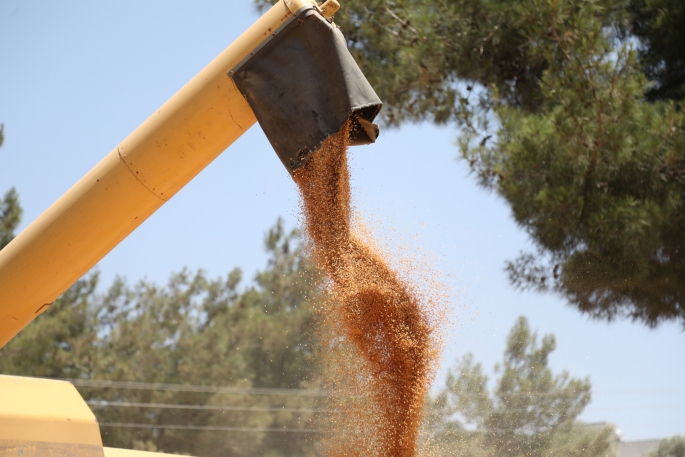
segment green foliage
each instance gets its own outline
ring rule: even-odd
[[[685,457],[685,437],[681,436],[675,436],[669,439],[665,439],[660,442],[657,450],[649,454],[650,457]]]
[[[15,189],[11,188],[0,201],[0,251],[14,238],[14,233],[21,220],[22,210],[18,199],[18,195]],[[0,123],[0,146],[2,146],[4,139],[4,125]]]
[[[118,279],[105,294],[96,294],[97,275],[92,275],[78,282],[57,300],[50,310],[39,317],[0,351],[0,373],[29,376],[212,386],[233,386],[244,390],[239,392],[206,392],[78,387],[84,398],[97,404],[91,406],[100,423],[118,423],[234,427],[253,429],[295,429],[316,428],[313,396],[284,395],[273,389],[316,389],[318,385],[317,355],[312,347],[314,316],[310,307],[304,305],[310,290],[317,290],[317,277],[302,251],[297,231],[286,233],[280,220],[267,234],[265,242],[269,258],[268,266],[256,275],[254,285],[240,292],[241,271],[235,268],[226,278],[210,280],[201,271],[194,274],[184,271],[172,276],[165,288],[143,281],[132,287]],[[103,427],[103,441],[109,446],[163,451],[206,456],[267,456],[313,455],[316,434],[257,431],[242,432]],[[213,409],[178,409],[111,406],[97,406],[102,401],[156,404],[179,404],[221,408]],[[245,395],[244,389],[267,388],[263,395]],[[268,407],[285,411],[267,411]]]
[[[335,18],[348,38],[351,51],[386,104],[384,119],[390,126],[412,121],[454,122],[460,129],[458,145],[482,186],[495,191],[510,204],[516,222],[530,235],[538,249],[510,262],[507,266],[513,285],[558,293],[583,312],[600,319],[626,317],[654,326],[669,319],[685,324],[685,208],[685,114],[675,102],[647,103],[645,97],[679,99],[683,85],[683,42],[685,6],[681,0],[368,0],[348,0]]]
[[[682,100],[685,96],[685,49],[680,44],[685,43],[685,3],[680,0],[630,0],[630,7],[632,23],[631,31],[640,41],[640,57],[642,68],[649,79],[655,83],[655,87],[651,88],[647,94],[650,99],[661,99]]]
[[[494,110],[501,122],[496,140],[489,145],[478,143],[478,130],[470,129],[460,140],[463,156],[468,159],[485,187],[495,190],[509,202],[516,220],[532,237],[539,252],[524,254],[508,266],[511,281],[519,287],[558,291],[581,310],[595,317],[611,319],[617,316],[629,316],[653,326],[664,320],[678,320],[685,325],[685,246],[681,235],[685,232],[685,213],[682,207],[685,194],[685,116],[674,104],[654,105],[642,102],[647,81],[639,70],[635,53],[626,46],[614,48],[603,30],[604,24],[591,9],[563,10],[561,2],[545,2],[546,7],[530,15],[530,36],[547,36],[538,42],[537,50],[549,64],[540,81],[542,103],[538,112],[530,113],[500,102]]]
[[[18,195],[15,189],[11,188],[0,201],[0,250],[12,241],[16,229],[21,221],[22,209],[18,199]]]
[[[97,354],[94,349],[94,345],[98,339],[98,317],[92,310],[98,276],[94,274],[79,281],[58,298],[50,308],[49,312],[44,313],[22,331],[0,350],[0,373],[25,376],[79,378],[90,372],[90,367],[97,363]]]
[[[540,36],[537,29],[540,21],[563,20],[568,26],[579,28],[578,15],[589,16],[607,24],[622,22],[622,0],[529,0],[518,2],[506,0],[367,0],[347,0],[335,18],[348,40],[351,51],[385,104],[383,115],[386,122],[394,126],[407,121],[431,120],[438,123],[453,121],[467,124],[475,106],[488,107],[493,103],[492,87],[496,90],[500,100],[527,111],[537,111],[541,103],[539,83],[551,62],[538,50],[553,31],[545,29]],[[262,7],[274,0],[254,0]],[[474,89],[485,89],[478,95],[474,95]],[[562,50],[555,50],[556,58],[560,58]]]
[[[479,363],[474,363],[472,355],[464,356],[455,373],[449,371],[445,389],[430,403],[429,431],[438,448],[446,455],[460,455],[477,457],[496,456],[614,456],[612,430],[594,431],[577,422],[577,417],[589,402],[591,386],[588,380],[574,379],[565,371],[555,377],[548,365],[549,356],[556,346],[554,335],[545,335],[539,345],[536,333],[532,332],[525,317],[520,317],[510,332],[502,363],[495,368],[499,375],[494,392],[488,390],[488,379]]]

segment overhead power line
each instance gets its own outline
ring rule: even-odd
[[[260,428],[238,427],[210,426],[177,425],[165,424],[158,425],[154,424],[119,423],[111,423],[105,422],[98,425],[102,427],[135,428],[158,429],[185,430],[204,431],[224,431],[247,432],[270,432],[293,433],[321,433],[321,430],[317,429],[293,428]]]
[[[321,396],[326,396],[327,392],[323,390],[306,389],[262,388],[246,388],[223,386],[216,386],[181,384],[155,383],[138,382],[63,378],[51,378],[70,382],[78,387],[97,388],[106,388],[140,390],[154,390],[188,392],[222,393],[237,394],[278,395]],[[671,393],[685,393],[685,388],[671,388],[665,389],[610,391],[597,391],[591,393],[594,395],[625,395]],[[511,397],[537,397],[556,396],[562,392],[549,392],[527,393],[515,392],[502,394]]]
[[[89,400],[85,402],[91,406],[102,407],[123,407],[165,409],[205,410],[224,411],[271,412],[299,412],[322,413],[331,413],[336,411],[331,409],[274,407],[248,407],[213,405],[198,405],[180,404],[150,403],[106,401]],[[585,408],[595,411],[630,410],[659,409],[685,409],[685,405],[671,404],[673,405],[655,405],[633,406],[607,407],[595,407],[589,405]],[[530,411],[527,409],[507,408],[507,411]],[[564,408],[547,406],[549,410],[566,409]]]
[[[193,385],[120,381],[98,380],[74,379],[62,378],[57,380],[69,381],[77,387],[98,388],[129,389],[136,390],[150,390],[169,391],[188,392],[211,393],[245,394],[262,395],[282,395],[305,396],[325,396],[326,392],[322,390],[304,389],[251,388]]]
[[[331,410],[321,409],[297,408],[289,408],[285,407],[281,408],[269,407],[239,407],[235,406],[203,405],[173,404],[148,403],[126,402],[119,402],[97,401],[90,400],[85,403],[93,406],[104,407],[124,407],[147,408],[172,409],[205,410],[232,411],[248,411],[271,412],[328,412]]]

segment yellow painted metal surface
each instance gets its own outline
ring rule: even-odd
[[[47,310],[52,302],[229,146],[256,121],[250,107],[226,74],[291,16],[291,9],[311,4],[310,0],[282,0],[267,12],[158,110],[0,252],[0,348],[38,315]]]
[[[105,456],[102,446],[77,444],[71,443],[62,443],[35,441],[5,440],[0,439],[0,457],[101,457]]]
[[[302,8],[308,6],[317,6],[317,2],[314,0],[284,0],[286,5],[292,13],[296,13],[298,11]]]
[[[65,381],[0,375],[0,457],[163,457],[171,454],[147,452],[103,447],[99,428],[96,418],[73,385]]]
[[[64,381],[60,381],[0,375],[0,449],[23,446],[34,447],[49,443],[77,445],[102,447],[100,431],[95,416],[72,384]]]
[[[328,19],[331,19],[334,14],[340,9],[340,3],[336,0],[327,0],[319,6],[320,12],[321,10],[322,15]]]

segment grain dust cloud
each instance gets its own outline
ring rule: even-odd
[[[333,412],[325,435],[323,452],[330,457],[376,456],[381,457],[412,457],[417,455],[425,399],[434,374],[434,367],[440,344],[436,331],[436,309],[440,307],[423,284],[417,286],[396,270],[378,246],[354,228],[347,152],[349,133],[349,123],[339,133],[328,138],[306,166],[296,171],[294,177],[301,196],[301,219],[310,255],[325,277],[325,298],[317,310],[322,318],[322,340],[328,354],[326,364],[329,410]]]

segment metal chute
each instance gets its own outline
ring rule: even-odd
[[[338,28],[321,15],[315,7],[306,7],[297,12],[252,53],[229,73],[238,88],[247,100],[265,134],[286,168],[292,173],[306,162],[308,157],[331,135],[338,132],[347,121],[351,120],[350,145],[372,144],[378,136],[379,128],[373,121],[381,109],[382,103],[350,54],[344,37]]]

